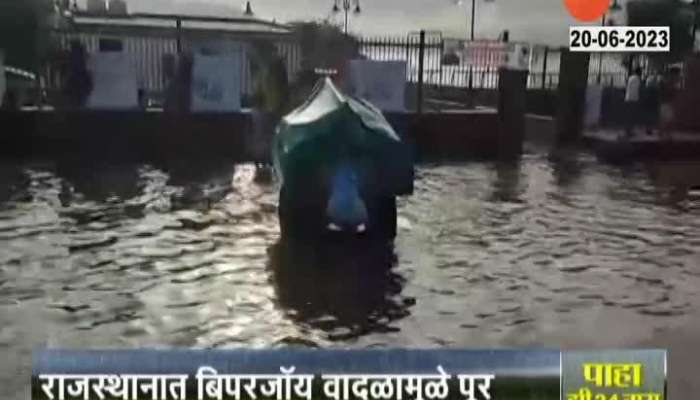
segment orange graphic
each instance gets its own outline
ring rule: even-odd
[[[611,1],[609,0],[565,0],[565,4],[571,15],[578,20],[584,22],[591,22],[602,18],[609,8]]]

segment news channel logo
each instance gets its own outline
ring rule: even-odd
[[[638,350],[625,350],[583,351],[563,352],[562,357],[562,398],[568,400],[666,400],[666,351],[658,349]]]
[[[601,19],[609,9],[611,2],[610,0],[564,0],[566,8],[573,18],[581,22],[592,22]]]

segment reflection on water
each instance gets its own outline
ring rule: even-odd
[[[130,164],[114,165],[87,164],[74,161],[67,161],[56,164],[56,175],[61,177],[59,198],[63,207],[69,207],[76,195],[80,198],[76,201],[88,201],[97,203],[116,202],[133,198],[141,191],[138,166]]]
[[[495,165],[496,177],[493,184],[493,193],[491,197],[491,201],[502,202],[519,201],[521,192],[520,183],[520,176],[521,172],[517,163],[499,163]]]
[[[404,279],[392,270],[396,260],[392,246],[382,244],[376,245],[359,241],[348,243],[326,243],[322,244],[277,242],[271,249],[270,267],[272,271],[272,283],[275,288],[277,302],[289,317],[300,324],[327,332],[329,340],[345,340],[369,333],[394,331],[399,329],[391,326],[392,322],[407,315],[411,300],[400,297]]]
[[[700,202],[700,163],[665,163],[665,164],[649,166],[650,175],[658,187],[671,189],[666,194],[668,202],[682,208],[697,206]]]
[[[54,162],[1,162],[0,167],[0,346],[6,357],[0,375],[4,398],[24,397],[25,381],[14,376],[28,376],[31,349],[43,346],[79,347],[186,346],[202,347],[267,346],[295,344],[314,346],[509,346],[553,344],[543,339],[553,335],[593,337],[616,325],[601,325],[594,321],[634,321],[634,330],[608,331],[608,335],[648,334],[680,323],[700,306],[697,289],[700,285],[700,197],[694,194],[700,175],[697,164],[636,165],[623,168],[600,165],[592,157],[572,151],[560,154],[528,155],[518,164],[480,163],[419,166],[415,194],[399,202],[399,234],[393,248],[279,243],[276,184],[257,180],[254,166],[219,163],[186,163],[125,165]]]
[[[552,173],[556,185],[560,187],[574,186],[581,176],[583,166],[581,160],[576,156],[576,151],[568,148],[553,148],[548,156],[548,160],[552,167]]]

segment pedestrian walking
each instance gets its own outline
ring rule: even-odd
[[[640,98],[642,87],[641,68],[637,67],[634,72],[629,78],[627,84],[625,96],[625,105],[626,119],[625,134],[628,138],[632,136],[634,132],[634,128],[638,125],[640,113]]]

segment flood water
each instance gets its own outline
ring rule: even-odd
[[[622,167],[602,165],[586,153],[573,152],[554,156],[532,153],[518,164],[474,163],[418,166],[415,195],[400,201],[399,234],[394,247],[278,245],[275,183],[256,182],[252,165],[188,163],[165,165],[131,165],[30,161],[0,163],[0,383],[2,398],[28,398],[31,350],[42,347],[265,347],[281,345],[363,347],[629,346],[683,326],[696,317],[700,298],[700,194],[694,195],[691,187],[700,183],[700,165],[644,164]]]

